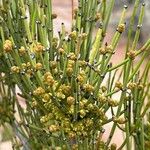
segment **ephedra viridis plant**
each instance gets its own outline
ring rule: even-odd
[[[25,150],[50,150],[54,149],[67,150],[120,150],[125,149],[146,150],[150,149],[150,136],[148,131],[150,131],[149,113],[150,101],[150,80],[148,79],[150,67],[150,61],[146,61],[150,48],[150,39],[140,46],[138,44],[144,16],[145,3],[140,3],[140,0],[136,0],[128,24],[126,22],[126,14],[128,10],[126,5],[122,7],[122,12],[118,21],[118,25],[113,27],[114,31],[110,41],[106,41],[108,27],[114,5],[116,0],[78,0],[78,7],[73,10],[73,17],[71,22],[72,26],[69,32],[67,32],[63,23],[58,34],[54,34],[54,25],[53,21],[58,15],[53,13],[51,0],[0,0],[0,57],[1,73],[0,80],[1,84],[0,89],[0,114],[2,114],[1,125],[9,124],[13,131],[12,144],[13,150],[19,150],[23,148]],[[117,46],[121,38],[126,38],[125,48],[121,52],[125,54],[124,58],[120,63],[116,64],[111,63],[112,59],[117,49]],[[123,141],[121,145],[112,142],[112,138],[116,137],[116,129],[123,133]],[[21,106],[18,96],[23,98],[25,102],[24,107]],[[110,132],[103,126],[111,123]],[[107,133],[108,137],[105,141],[102,136]],[[133,32],[133,25],[136,24],[136,32]],[[135,16],[138,16],[138,23],[135,22]],[[127,37],[122,34],[126,29]],[[22,91],[17,93],[16,86]],[[99,23],[99,27],[95,26]]]

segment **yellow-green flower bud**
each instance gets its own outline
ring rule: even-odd
[[[121,33],[124,32],[125,28],[125,24],[119,24],[117,30],[120,34]]]
[[[45,103],[50,101],[50,95],[47,93],[43,95],[42,101],[45,102]]]
[[[53,86],[55,82],[55,81],[52,76],[50,72],[48,72],[44,74],[44,83],[50,86]]]
[[[82,32],[81,37],[83,40],[87,38],[87,33],[83,33]]]
[[[114,107],[118,106],[119,102],[116,100],[110,99],[109,98],[108,103],[111,107]]]
[[[41,63],[36,63],[35,68],[37,70],[41,70],[43,66]]]
[[[80,116],[81,118],[85,117],[86,113],[86,110],[81,109],[79,112],[80,112]]]
[[[6,40],[4,43],[3,47],[4,51],[9,53],[10,52],[12,51],[12,46],[13,48],[12,42],[10,40]]]
[[[69,105],[73,105],[75,101],[74,97],[70,96],[68,97],[67,98],[67,104]]]
[[[101,89],[103,93],[107,91],[107,90],[106,86],[102,86]]]
[[[100,13],[96,13],[95,20],[96,21],[97,21],[102,18],[102,15]]]
[[[70,38],[75,39],[76,39],[77,35],[77,32],[76,31],[72,31],[69,36]]]
[[[107,52],[105,48],[103,47],[102,46],[99,50],[100,54],[105,55]]]
[[[33,108],[37,107],[38,104],[36,100],[34,100],[31,105]]]
[[[52,15],[52,19],[56,19],[57,18],[57,14],[53,13]]]
[[[50,125],[49,128],[50,133],[51,132],[55,132],[59,130],[59,127],[55,125]]]
[[[72,150],[78,150],[78,145],[77,144],[73,144],[72,146]]]
[[[123,84],[119,81],[118,80],[115,84],[115,87],[121,90],[122,90],[123,86]]]
[[[24,55],[26,52],[26,51],[25,47],[21,46],[22,47],[18,50],[20,55]]]
[[[94,91],[94,87],[92,85],[88,84],[84,84],[84,86],[83,87],[86,92],[90,93]]]
[[[63,84],[61,87],[62,92],[66,95],[70,95],[71,93],[71,86]]]
[[[117,118],[115,117],[113,120],[113,121],[119,124],[125,124],[126,120],[124,117],[121,116]]]
[[[66,69],[66,72],[69,77],[71,77],[73,73],[73,68],[70,68],[70,67]]]
[[[65,52],[63,48],[59,48],[58,51],[60,54],[64,54],[64,52]]]
[[[46,116],[42,116],[40,119],[40,122],[43,123],[47,122],[47,117]]]
[[[112,45],[108,45],[106,48],[106,51],[109,53],[113,53],[113,49]]]
[[[94,108],[93,104],[91,103],[87,105],[87,107],[88,111],[92,111]]]
[[[53,70],[54,69],[57,67],[57,62],[55,61],[50,61],[50,66]]]
[[[114,143],[112,143],[110,147],[110,150],[116,150],[117,149],[117,145]]]
[[[77,58],[75,54],[73,53],[69,53],[68,57],[70,60],[74,60],[74,62]]]
[[[71,132],[68,133],[69,138],[71,139],[75,137],[77,135],[75,133],[71,131]]]
[[[137,84],[134,82],[132,82],[127,85],[128,89],[132,90],[133,89],[137,87]]]
[[[45,91],[42,87],[38,87],[37,89],[33,91],[33,95],[38,96],[40,96],[45,93]]]
[[[135,60],[136,55],[136,51],[132,50],[130,50],[127,54],[128,57],[133,60],[134,58]]]
[[[56,96],[61,99],[65,99],[67,97],[61,92],[57,92]]]
[[[79,82],[79,84],[83,84],[85,79],[83,76],[79,75],[77,77],[77,82]]]
[[[12,66],[11,68],[11,72],[15,73],[19,73],[20,72],[20,68],[17,66]]]
[[[24,70],[27,66],[26,63],[22,63],[21,65]]]
[[[100,95],[98,97],[98,101],[101,103],[105,103],[107,100],[108,99],[104,96]]]
[[[33,75],[33,69],[27,69],[26,74],[27,72],[28,77],[29,76]]]
[[[43,52],[44,48],[44,47],[41,43],[37,43],[33,48],[34,52],[39,53]]]
[[[144,85],[140,84],[139,83],[138,88],[139,90],[143,90],[144,89]]]

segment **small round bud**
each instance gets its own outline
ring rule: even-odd
[[[90,111],[94,109],[94,107],[92,103],[90,103],[89,105],[88,103],[87,109]]]
[[[117,31],[120,33],[124,32],[125,28],[125,24],[119,24],[117,28]]]
[[[109,53],[113,53],[113,46],[112,45],[108,45],[106,48],[106,51]]]
[[[77,144],[73,144],[72,146],[72,150],[78,150],[78,145]]]
[[[96,13],[95,20],[96,21],[97,21],[102,18],[101,14],[100,13]]]
[[[57,48],[58,42],[58,38],[57,37],[53,37],[52,42],[52,46],[53,48]]]
[[[137,87],[137,84],[134,82],[130,82],[132,83],[128,83],[127,88],[128,86],[128,89],[132,90]]]
[[[36,63],[35,68],[37,70],[41,70],[43,66],[41,63]]]
[[[47,122],[47,117],[46,116],[42,116],[40,119],[40,122],[43,123]]]
[[[31,105],[33,108],[37,107],[38,104],[36,100],[34,100],[31,104]]]
[[[53,70],[54,69],[57,67],[57,62],[55,61],[50,61],[50,66]]]
[[[53,86],[55,82],[55,81],[52,76],[50,72],[46,72],[44,75],[44,83],[48,85]]]
[[[26,51],[25,47],[21,46],[22,47],[18,50],[20,55],[24,55],[26,52]]]
[[[85,67],[87,63],[85,62],[87,61],[81,60],[83,61],[79,60],[78,62],[80,67]]]
[[[120,116],[121,117],[116,118],[115,117],[113,121],[119,124],[125,124],[126,120],[125,118]]]
[[[13,48],[12,42],[10,40],[6,40],[4,43],[3,47],[4,51],[9,53],[10,52],[12,51],[12,46]]]
[[[52,15],[52,19],[56,19],[57,18],[57,14],[53,13]]]
[[[86,113],[86,110],[81,109],[80,112],[79,110],[80,116],[81,118],[85,117]]]
[[[58,52],[61,54],[65,54],[63,53],[65,52],[63,48],[59,48]]]
[[[86,120],[86,126],[89,127],[93,125],[94,123],[92,119],[88,118]]]
[[[62,150],[62,148],[58,146],[54,149],[57,150]]]
[[[110,147],[110,150],[116,150],[117,149],[117,145],[114,143],[112,143]]]
[[[79,84],[83,84],[85,79],[83,76],[79,75],[77,77],[77,81]]]
[[[67,104],[69,105],[73,105],[75,101],[74,97],[70,96],[68,97],[67,98]]]
[[[92,85],[88,84],[84,84],[83,88],[85,91],[89,93],[94,91],[94,87]]]
[[[100,54],[105,55],[107,52],[105,48],[103,47],[102,46],[99,50]]]
[[[27,66],[26,63],[22,63],[21,65],[24,70]]]
[[[61,92],[57,92],[56,95],[59,99],[65,99],[67,97]]]
[[[17,66],[12,66],[11,68],[11,72],[15,73],[19,73],[20,72],[20,68]]]
[[[33,48],[33,49],[36,53],[40,53],[44,51],[44,47],[41,43],[37,43]]]
[[[101,89],[103,93],[107,91],[107,90],[106,86],[102,86]]]
[[[123,89],[123,84],[119,81],[118,80],[115,84],[115,87],[121,90]]]
[[[139,83],[138,88],[139,90],[143,90],[144,89],[144,85],[140,84]]]
[[[58,69],[56,68],[52,70],[54,71],[53,72],[54,76],[57,75],[58,75]]]
[[[68,60],[68,67],[74,68],[73,67],[75,63],[75,61],[73,60]]]
[[[33,74],[33,69],[27,69],[26,73],[28,74],[26,75],[32,76]]]
[[[132,50],[128,52],[127,55],[129,58],[133,60],[133,58],[134,60],[136,56],[136,52]]]
[[[73,73],[73,69],[69,67],[68,67],[66,71],[66,72],[69,77],[71,77]]]
[[[87,33],[83,33],[82,32],[81,37],[83,40],[87,38]]]
[[[66,95],[68,95],[66,96],[70,95],[71,91],[71,86],[63,84],[61,87],[62,92]]]
[[[72,31],[69,36],[71,39],[76,39],[77,35],[77,32],[76,31]]]
[[[108,99],[104,96],[100,95],[98,97],[98,101],[101,103],[105,103],[107,100]]]
[[[73,138],[77,135],[73,132],[69,132],[68,135],[71,140]]]
[[[109,98],[108,103],[111,107],[115,107],[119,105],[117,104],[119,104],[117,100],[110,99]]]
[[[38,96],[40,96],[45,93],[45,90],[41,87],[39,87],[33,91],[33,95]]]
[[[30,68],[31,67],[31,63],[29,62],[27,62],[26,65],[26,67]]]
[[[75,54],[73,53],[69,53],[68,57],[70,60],[74,60],[74,62],[77,58]]]
[[[46,103],[47,101],[48,103],[50,99],[50,95],[47,93],[43,95],[42,101]]]
[[[51,132],[55,132],[59,130],[59,127],[55,125],[50,125],[49,128],[50,133]]]

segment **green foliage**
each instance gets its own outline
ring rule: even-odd
[[[149,103],[145,106],[147,102],[150,84],[148,78],[150,67],[150,62],[144,61],[150,48],[150,39],[141,47],[137,47],[143,20],[145,4],[140,4],[140,0],[136,0],[128,30],[128,36],[126,45],[125,56],[121,63],[115,65],[111,63],[111,58],[115,53],[122,34],[126,30],[125,17],[127,10],[127,6],[124,6],[116,31],[109,42],[105,42],[106,33],[115,0],[103,0],[99,1],[95,0],[80,0],[78,3],[78,8],[74,11],[71,31],[67,34],[64,23],[61,26],[61,30],[58,35],[54,35],[53,20],[58,16],[52,13],[52,7],[51,0],[20,0],[8,1],[2,0],[0,11],[0,54],[1,58],[0,63],[2,64],[1,73],[6,78],[2,80],[3,90],[8,86],[10,107],[18,112],[18,117],[9,116],[9,122],[17,138],[13,138],[14,149],[19,149],[23,147],[26,149],[75,149],[84,150],[109,149],[117,149],[117,145],[110,142],[115,134],[115,129],[118,128],[124,133],[125,137],[124,141],[118,149],[122,149],[125,145],[128,150],[131,150],[131,141],[133,140],[135,149],[144,150],[146,141],[144,124],[144,120],[149,108]],[[131,37],[133,29],[135,15],[139,6],[141,10],[136,32],[133,39]],[[21,91],[20,96],[25,99],[26,108],[23,108],[19,103],[17,98],[14,84],[18,86]],[[111,131],[106,142],[102,138],[105,131],[103,126],[111,122],[113,123]],[[5,100],[1,91],[2,98],[0,103],[4,106]],[[147,63],[144,68],[141,67],[143,63]],[[95,27],[97,23],[100,24],[99,28]],[[115,98],[116,93],[118,95],[116,100]],[[4,117],[4,112],[0,111]],[[10,82],[6,82],[8,78]]]

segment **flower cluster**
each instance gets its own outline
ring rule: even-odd
[[[122,14],[114,35],[110,41],[105,42],[106,31],[113,6],[115,0],[111,0],[109,4],[104,0],[100,1],[94,0],[85,0],[79,1],[78,8],[72,12],[73,19],[71,31],[67,32],[63,23],[57,37],[54,35],[53,26],[53,19],[57,18],[57,14],[52,14],[51,0],[45,1],[40,0],[35,3],[33,0],[27,1],[19,0],[6,3],[4,0],[0,9],[0,56],[5,64],[6,69],[2,70],[2,74],[7,73],[13,81],[10,85],[7,102],[10,97],[9,110],[8,114],[0,104],[0,114],[7,115],[3,122],[7,118],[14,129],[16,137],[13,140],[15,147],[19,147],[23,146],[24,149],[73,149],[86,150],[109,149],[114,150],[118,148],[120,150],[126,145],[128,150],[131,149],[130,143],[134,139],[137,149],[144,149],[144,145],[150,144],[148,140],[149,135],[144,133],[150,128],[148,123],[145,129],[143,121],[150,107],[149,104],[145,105],[147,102],[150,84],[148,79],[150,67],[150,62],[146,62],[145,68],[141,71],[141,66],[148,53],[150,46],[150,39],[140,48],[137,46],[140,33],[140,28],[137,29],[134,39],[131,38],[132,33],[133,21],[136,13],[136,9],[139,5],[139,0],[136,0],[133,14],[130,23],[126,50],[124,60],[116,65],[111,62],[111,58],[115,53],[122,34],[126,29],[125,18],[127,7],[124,6]],[[125,134],[125,140],[119,148],[111,141],[115,133],[116,127]],[[17,85],[21,91],[18,95],[25,99],[26,108],[21,107],[17,99],[15,91],[15,85]],[[113,125],[107,141],[103,141],[103,134],[105,133],[104,126],[112,121]],[[139,25],[142,24],[144,9],[145,5],[143,3],[139,16]],[[19,117],[13,117],[16,105]],[[99,29],[95,28],[97,23],[100,24]],[[2,98],[6,99],[3,94],[7,92],[2,92]],[[93,35],[94,27],[97,33]],[[4,89],[0,87],[0,93]]]

